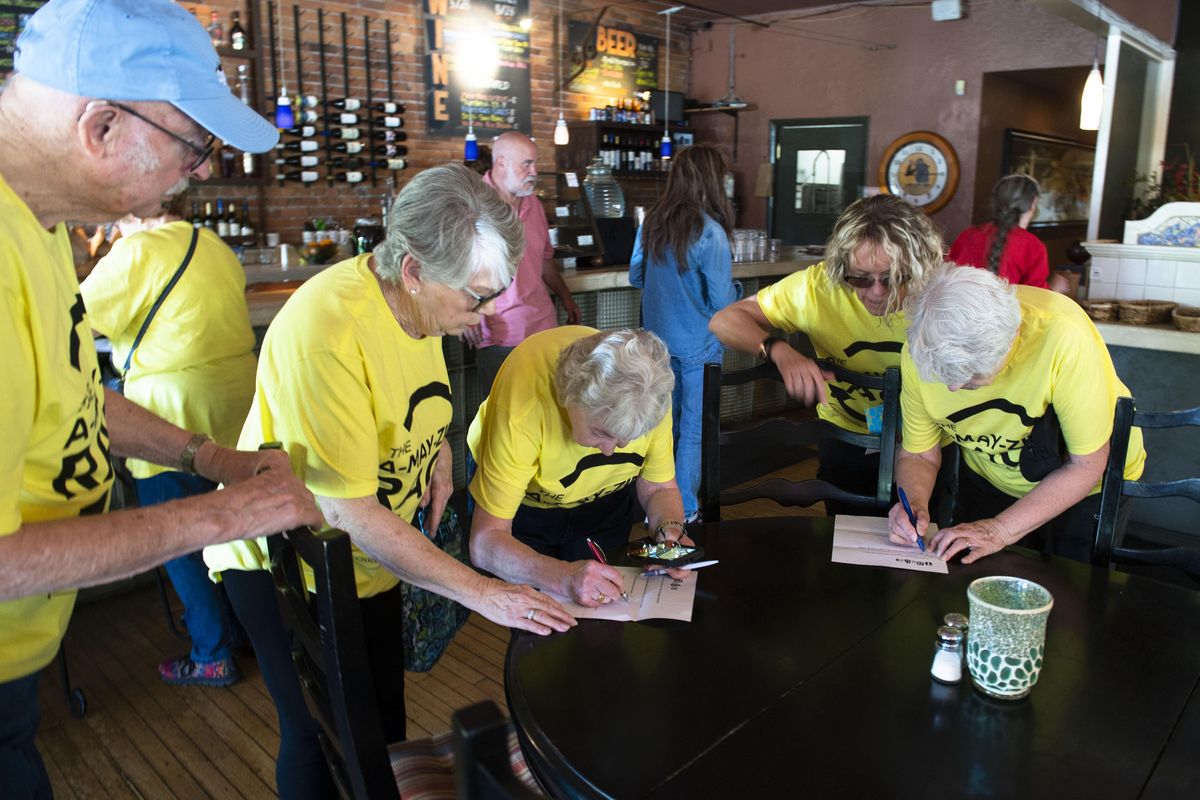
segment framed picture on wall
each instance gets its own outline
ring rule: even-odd
[[[1085,223],[1088,218],[1095,150],[1094,145],[1066,138],[1007,128],[1004,134],[1002,174],[1026,174],[1038,181],[1041,190],[1037,212],[1030,226],[1043,226]]]

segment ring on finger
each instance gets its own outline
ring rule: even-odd
[[[603,593],[599,593],[596,598],[596,601],[599,602],[603,603],[606,597],[607,596]]]
[[[526,619],[532,621],[536,613],[536,609],[530,609],[526,616]]]

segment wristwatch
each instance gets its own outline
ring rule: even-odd
[[[180,456],[180,463],[181,471],[188,474],[198,474],[195,469],[194,462],[197,453],[204,443],[211,440],[208,436],[202,433],[197,433],[189,440]]]
[[[761,341],[758,348],[758,355],[765,361],[771,362],[770,354],[772,349],[775,344],[785,340],[774,336],[769,336]]]

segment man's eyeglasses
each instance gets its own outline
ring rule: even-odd
[[[216,137],[210,133],[203,146],[199,146],[157,123],[129,107],[120,103],[109,101],[111,105],[141,120],[152,127],[164,133],[181,143],[197,156],[195,161],[186,169],[190,173],[198,169],[209,159],[214,149]]]
[[[871,289],[877,281],[884,289],[889,289],[891,277],[888,273],[881,276],[864,276],[848,275],[844,276],[845,282],[856,289]]]
[[[483,306],[495,299],[505,291],[507,287],[502,288],[485,296],[480,295],[468,287],[463,287],[463,291],[476,301],[476,303],[471,310],[473,312],[477,311]]]

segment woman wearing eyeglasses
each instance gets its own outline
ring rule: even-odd
[[[799,271],[716,313],[709,327],[728,348],[756,354],[778,366],[790,396],[816,407],[819,418],[855,433],[868,433],[868,410],[883,403],[877,392],[836,381],[815,362],[769,332],[773,329],[807,334],[818,359],[828,359],[852,371],[877,375],[898,364],[907,326],[901,307],[907,293],[919,287],[931,270],[942,262],[943,242],[940,233],[923,212],[893,195],[879,195],[855,201],[839,218],[826,245],[824,263]],[[824,439],[818,444],[819,478],[853,493],[874,495],[880,456],[836,440]],[[853,510],[826,502],[827,513],[845,513]]]
[[[510,281],[524,243],[518,215],[470,170],[454,165],[428,169],[413,178],[395,200],[385,241],[373,252],[328,268],[296,291],[272,323],[262,346],[254,399],[238,445],[244,449],[279,441],[316,500],[329,527],[346,530],[354,546],[355,578],[375,692],[388,742],[405,739],[401,581],[442,594],[501,624],[543,634],[565,630],[575,623],[557,602],[532,589],[483,576],[444,553],[410,522],[422,506],[435,531],[452,488],[451,452],[444,437],[451,421],[450,387],[440,337],[459,334],[494,308],[491,298]],[[203,556],[211,572],[220,577],[251,641],[279,716],[281,739],[276,775],[281,798],[336,796],[313,721],[305,704],[268,571],[265,539],[207,548]]]

